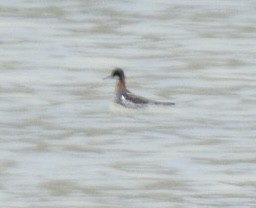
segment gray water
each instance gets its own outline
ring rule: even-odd
[[[255,0],[191,1],[146,0],[110,1],[81,0],[65,1],[37,1],[23,0],[9,1],[3,0],[0,4],[0,136],[0,207],[41,208],[103,208],[130,207],[134,208],[207,207],[256,207],[256,67],[256,4]],[[115,80],[102,80],[115,67],[121,67],[125,70],[128,88],[134,93],[158,100],[172,101],[177,104],[173,107],[152,107],[140,110],[130,110],[113,104]]]

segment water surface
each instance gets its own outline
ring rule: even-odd
[[[255,43],[256,33],[256,4],[253,0],[200,1],[153,1],[149,0],[135,1],[53,1],[49,2],[22,0],[15,1],[2,1],[0,5],[0,71],[0,132],[0,207],[40,207],[44,208],[69,207],[160,207],[254,207],[256,203],[256,158],[255,154],[256,82],[256,47]],[[129,89],[137,94],[159,100],[167,100],[177,103],[173,108],[155,107],[139,110],[129,110],[113,104],[115,80],[102,81],[102,78],[110,74],[112,69],[117,66],[125,69]]]

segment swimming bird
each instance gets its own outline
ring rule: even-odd
[[[136,95],[131,92],[126,88],[126,84],[124,71],[120,68],[115,68],[112,72],[110,76],[109,76],[105,78],[111,78],[117,77],[118,79],[117,81],[115,95],[116,93],[115,101],[116,103],[128,108],[136,108],[145,107],[149,105],[161,105],[168,106],[175,105],[175,103],[171,102],[166,102],[156,101]]]

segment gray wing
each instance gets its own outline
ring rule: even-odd
[[[128,101],[132,102],[136,104],[147,104],[152,102],[154,102],[146,98],[139,96],[135,95],[129,91],[128,91],[124,94],[124,98]]]
[[[148,104],[163,105],[174,105],[174,103],[168,102],[162,102],[156,101],[149,99],[148,99],[144,97],[135,95],[129,91],[127,89],[125,92],[120,95],[119,99],[119,103],[127,107],[134,108],[142,107]]]

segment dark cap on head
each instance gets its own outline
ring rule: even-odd
[[[112,72],[111,76],[113,77],[118,76],[120,80],[121,79],[124,79],[125,78],[124,71],[120,68],[115,68]]]

